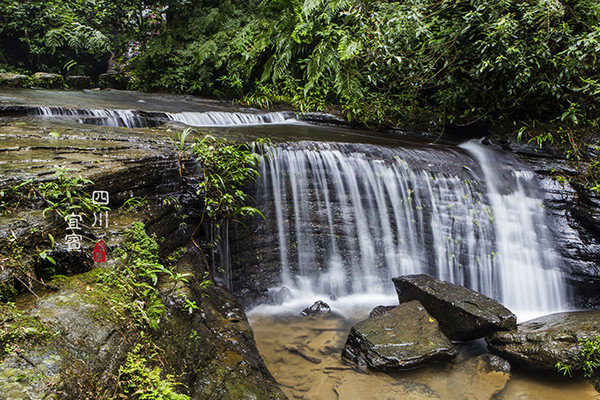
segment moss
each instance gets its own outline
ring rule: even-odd
[[[23,87],[21,88],[29,87],[31,79],[27,75],[8,73],[0,73],[0,86],[17,87]]]
[[[6,304],[0,304],[0,355],[5,356],[12,353],[18,353],[25,348],[48,342],[54,336],[49,328],[37,318],[27,315],[16,309],[14,303],[8,303]]]
[[[125,364],[120,368],[119,373],[120,381],[119,386],[122,390],[122,394],[129,395],[129,398],[139,399],[190,400],[188,395],[178,393],[175,388],[182,385],[177,383],[175,379],[172,375],[164,374],[159,366],[153,366],[152,359],[157,358],[158,354],[150,349],[151,345],[144,343],[137,346],[128,355]]]
[[[100,75],[100,78],[98,84],[100,88],[105,89],[110,88],[123,90],[128,89],[131,77],[124,73],[106,73]]]
[[[11,277],[4,280],[0,283],[0,302],[7,302],[14,301],[16,297],[17,292],[14,283],[14,279]]]
[[[64,77],[62,75],[46,73],[35,73],[31,79],[31,84],[34,86],[40,87],[48,89],[63,89],[67,88]]]

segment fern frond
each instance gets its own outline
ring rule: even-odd
[[[362,43],[355,40],[349,35],[343,35],[338,45],[338,53],[341,60],[347,60],[354,57],[359,53],[362,48]]]

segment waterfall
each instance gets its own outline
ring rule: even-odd
[[[79,123],[91,124],[112,127],[119,127],[136,128],[156,126],[168,121],[179,122],[190,126],[201,127],[244,126],[255,125],[300,123],[294,112],[255,113],[251,112],[223,112],[219,111],[195,112],[190,111],[175,113],[153,112],[122,109],[79,109],[51,106],[40,106],[32,109],[30,115],[39,116],[47,118],[57,118],[74,119]]]
[[[275,124],[280,124],[298,122],[293,112],[252,113],[232,112],[222,112],[212,111],[210,112],[192,112],[166,113],[168,119],[174,121],[183,123],[190,126],[203,127],[233,126],[252,125]]]
[[[142,115],[138,112],[133,110],[115,109],[73,109],[61,107],[36,107],[31,114],[48,118],[56,117],[73,118],[79,123],[98,125],[112,127],[118,127],[137,128],[157,125],[160,123],[153,123],[152,120]]]
[[[297,294],[346,295],[394,293],[391,277],[405,274],[424,273],[479,291],[500,301],[517,313],[540,313],[560,310],[566,303],[561,272],[557,271],[558,262],[532,175],[514,160],[505,155],[501,161],[513,167],[507,172],[492,166],[491,151],[476,143],[464,144],[464,150],[430,146],[418,148],[389,148],[377,146],[305,142],[277,147],[262,160],[257,200],[267,219],[267,228],[275,239],[281,271],[281,284]]]

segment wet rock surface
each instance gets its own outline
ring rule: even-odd
[[[595,310],[585,311],[558,313],[545,316],[518,324],[516,329],[504,332],[496,332],[490,335],[486,339],[490,351],[501,356],[509,361],[531,369],[544,370],[556,370],[556,363],[560,362],[569,365],[574,365],[575,358],[579,351],[579,340],[600,335],[600,310]]]
[[[303,316],[314,316],[316,315],[330,313],[331,309],[329,305],[323,301],[319,300],[309,307],[306,308],[301,311],[300,315]]]
[[[505,388],[511,377],[511,368],[509,362],[496,355],[484,354],[475,357],[469,358],[458,364],[454,364],[452,373],[460,375],[460,390],[452,390],[452,388],[447,388],[449,393],[454,393],[447,400],[472,399],[492,399]]]
[[[380,305],[376,307],[369,313],[369,317],[374,317],[381,316],[385,314],[389,311],[393,309],[398,306],[388,306]]]
[[[45,204],[25,201],[15,213],[0,217],[0,231],[6,234],[5,239],[15,236],[24,248],[50,248],[47,233],[52,233],[57,242],[49,253],[57,262],[55,273],[66,274],[56,281],[45,280],[50,292],[31,287],[40,297],[20,306],[26,316],[44,326],[44,340],[32,342],[0,356],[0,398],[33,398],[80,399],[97,389],[114,392],[115,380],[127,356],[142,339],[139,330],[113,315],[103,296],[110,292],[98,278],[98,268],[86,273],[94,266],[92,262],[80,262],[90,258],[88,250],[101,235],[107,244],[108,269],[118,257],[113,251],[120,246],[124,232],[133,222],[142,221],[149,232],[165,238],[160,250],[166,255],[181,246],[188,248],[188,254],[177,263],[177,270],[191,274],[182,290],[198,305],[198,309],[184,310],[181,297],[175,296],[172,283],[161,289],[161,297],[167,309],[156,331],[151,331],[152,340],[160,347],[163,373],[175,376],[191,399],[285,399],[284,395],[266,368],[255,346],[253,335],[242,308],[228,290],[218,284],[206,289],[201,284],[209,269],[204,258],[190,238],[199,222],[202,202],[195,193],[202,170],[193,160],[176,158],[168,138],[175,134],[167,129],[135,129],[83,127],[74,123],[28,119],[3,118],[0,124],[0,186],[6,187],[29,178],[44,181],[53,180],[56,165],[95,182],[85,191],[106,190],[110,193],[110,220],[101,231],[85,227],[84,252],[65,252],[75,259],[62,258],[60,248],[64,243],[64,222],[41,214]],[[133,197],[145,199],[141,206],[128,211],[120,206]],[[2,283],[13,283],[10,268],[2,262]],[[27,337],[40,336],[27,326],[22,333]],[[202,237],[196,237],[196,243],[203,247]],[[8,321],[0,322],[0,332]]]
[[[400,380],[393,384],[391,389],[387,391],[387,398],[393,399],[414,400],[441,400],[442,398],[426,384]],[[374,389],[359,385],[358,390],[352,383],[363,380],[360,375],[355,377],[346,377],[340,380],[333,389],[339,399],[350,399],[375,400],[381,399],[380,395],[376,394]]]
[[[400,305],[379,316],[369,318],[353,326],[347,339],[342,356],[360,365],[365,365],[375,370],[381,370],[388,371],[412,369],[433,361],[450,359],[458,354],[450,341],[440,330],[437,322],[418,301],[411,301]]]
[[[415,300],[420,301],[430,314],[439,322],[440,328],[451,340],[469,340],[479,338],[497,330],[508,330],[516,327],[516,316],[498,302],[472,290],[421,274],[422,275],[411,275],[393,278],[400,303]]]

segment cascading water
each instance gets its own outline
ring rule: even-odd
[[[342,296],[361,294],[373,295],[394,292],[390,277],[423,272],[471,288],[497,299],[517,313],[544,313],[561,309],[566,303],[561,272],[555,270],[557,261],[531,174],[505,155],[502,161],[516,169],[504,174],[490,165],[492,152],[476,142],[462,146],[477,159],[462,151],[440,147],[408,148],[388,148],[376,146],[306,143],[276,147],[261,163],[261,177],[257,198],[260,207],[264,209],[268,228],[276,238],[281,268],[281,284],[297,295],[313,294]]]
[[[221,112],[213,111],[211,112],[193,112],[167,113],[166,115],[169,120],[180,122],[190,126],[205,127],[230,126],[252,125],[273,124],[280,124],[294,122],[298,122],[294,113],[290,112],[254,113],[228,112]]]
[[[152,126],[158,125],[158,123],[152,123],[150,119],[144,117],[132,110],[114,109],[73,109],[61,107],[36,107],[31,115],[36,115],[48,118],[62,117],[67,118],[73,118],[79,123],[98,125],[112,127],[123,127],[132,128]]]
[[[39,116],[47,118],[56,118],[73,119],[79,123],[91,124],[112,127],[119,127],[136,128],[157,126],[168,121],[178,122],[186,125],[198,127],[245,126],[251,125],[282,124],[299,123],[294,112],[287,112],[255,113],[249,112],[224,112],[218,111],[169,113],[122,109],[79,109],[51,106],[40,106],[32,109],[31,115]]]

